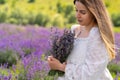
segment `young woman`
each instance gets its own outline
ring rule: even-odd
[[[80,25],[76,25],[72,26],[71,30],[76,33],[75,34],[74,47],[66,62],[65,63],[61,63],[56,59],[53,57],[52,56],[48,57],[48,62],[52,70],[60,70],[65,72],[65,75],[61,77],[58,78],[58,80],[113,80],[113,79],[108,69],[107,70],[107,65],[109,62],[111,60],[115,58],[114,44],[114,40],[112,28],[112,25],[107,13],[106,8],[102,1],[103,0],[74,0],[75,7],[76,11],[76,18],[79,24]]]

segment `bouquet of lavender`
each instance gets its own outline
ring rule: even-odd
[[[54,36],[54,38],[52,42],[52,47],[50,51],[51,55],[55,58],[59,60],[61,63],[65,62],[67,58],[71,52],[71,51],[73,47],[74,39],[74,35],[71,31],[67,30],[64,30],[64,32],[62,36],[57,36],[59,35]],[[57,70],[50,70],[48,74],[48,75],[53,76],[55,76],[57,73],[58,76],[62,76],[64,73],[64,72]]]

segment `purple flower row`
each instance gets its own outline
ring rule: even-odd
[[[19,62],[15,65],[16,67],[11,70],[14,70],[15,68],[15,71],[18,64],[18,63],[22,63],[21,65],[23,69],[19,69],[19,72],[16,78],[21,77],[19,76],[26,77],[27,80],[33,79],[34,80],[39,80],[46,76],[49,69],[49,68],[46,61],[45,57],[46,51],[48,51],[50,49],[50,45],[49,41],[51,33],[51,30],[47,28],[32,26],[29,25],[25,27],[24,26],[7,24],[0,24],[0,52],[8,50],[11,50],[16,54],[20,56],[21,57],[17,59],[18,61],[16,62]],[[117,47],[120,48],[120,33],[115,33],[115,42]],[[7,80],[9,80],[10,77],[11,79],[13,75],[12,74],[6,75],[6,76],[0,73],[0,79]],[[120,53],[118,50],[116,61],[119,62],[120,62]],[[7,79],[2,79],[5,77]],[[24,76],[23,74],[24,72]],[[23,70],[25,71],[22,71]]]
[[[36,27],[27,26],[29,27],[24,27],[18,26],[7,24],[0,24],[0,51],[3,52],[7,50],[11,50],[15,53],[19,55],[20,55],[20,59],[19,58],[16,60],[20,60],[22,62],[22,64],[24,67],[25,72],[28,80],[33,78],[36,76],[39,76],[39,78],[42,78],[42,76],[45,76],[47,71],[48,71],[49,68],[44,58],[44,55],[46,52],[50,47],[49,41],[50,37],[50,30],[46,29],[47,28],[38,27],[34,28]]]

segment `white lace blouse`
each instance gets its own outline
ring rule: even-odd
[[[89,36],[86,38],[76,38],[74,41],[74,47],[72,51],[67,60],[67,64],[65,70],[65,75],[61,77],[57,77],[59,78],[56,80],[113,80],[113,79],[108,69],[107,70],[107,65],[109,61],[109,56],[106,49],[104,44],[102,40],[101,39],[99,31],[97,27],[93,27],[90,31]],[[71,27],[72,31],[77,27],[75,26]]]

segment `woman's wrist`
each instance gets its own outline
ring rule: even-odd
[[[65,72],[65,66],[67,65],[61,64],[59,66],[59,70]]]

